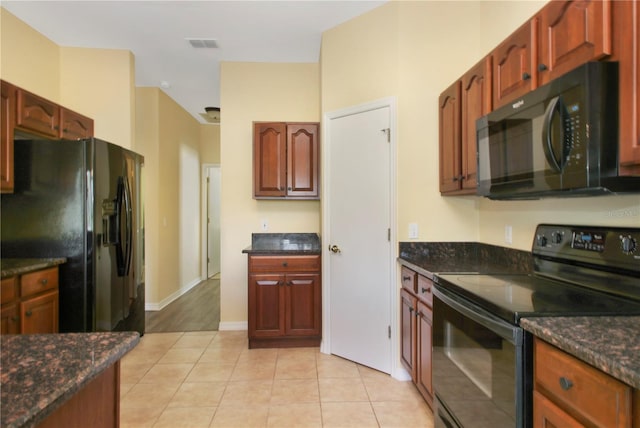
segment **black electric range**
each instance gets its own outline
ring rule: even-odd
[[[547,225],[539,225],[533,242],[534,272],[530,274],[502,274],[498,273],[484,274],[437,274],[435,280],[438,287],[461,296],[489,312],[517,326],[521,317],[541,316],[618,315],[640,315],[640,229]]]
[[[531,274],[506,274],[499,272],[435,274],[434,278],[432,338],[432,369],[435,428],[458,428],[509,426],[528,428],[533,427],[533,337],[518,325],[522,317],[640,315],[640,228],[615,228],[557,225],[538,225],[533,241],[532,250],[534,268]]]

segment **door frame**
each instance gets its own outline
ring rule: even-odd
[[[201,179],[201,280],[208,280],[208,263],[207,259],[208,255],[208,227],[207,223],[208,213],[209,196],[207,187],[208,169],[211,168],[216,168],[220,169],[222,166],[218,163],[208,163],[202,164]]]
[[[328,173],[329,169],[327,163],[330,158],[331,148],[331,120],[382,108],[389,107],[390,144],[389,195],[390,243],[391,247],[389,263],[389,294],[391,333],[391,377],[402,380],[410,380],[410,375],[400,364],[399,325],[399,301],[397,259],[398,254],[397,231],[397,107],[397,97],[388,97],[330,112],[323,113],[322,148],[322,186],[325,196],[331,191],[331,178]],[[321,229],[323,238],[322,253],[323,260],[322,267],[322,331],[323,331],[320,351],[326,354],[331,354],[331,346],[330,327],[331,323],[330,310],[330,274],[331,260],[328,241],[331,231],[329,197],[322,197],[322,220]]]

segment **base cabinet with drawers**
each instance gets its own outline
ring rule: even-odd
[[[401,269],[401,280],[402,284],[401,295],[401,361],[410,374],[415,385],[429,406],[432,407],[433,403],[432,370],[432,322],[433,316],[432,307],[433,297],[432,292],[433,282],[428,278],[404,266]]]
[[[533,398],[534,428],[567,427],[618,427],[638,427],[638,421],[633,419],[634,410],[638,412],[638,391],[588,364],[537,338],[534,343],[534,394]]]
[[[250,255],[248,261],[248,326],[249,348],[315,346],[320,345],[321,335],[321,292],[320,255],[294,255],[286,256]]]
[[[58,333],[58,294],[58,267],[54,267],[1,279],[1,314],[0,327],[1,334]]]

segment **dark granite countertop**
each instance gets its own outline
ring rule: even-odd
[[[519,322],[523,328],[549,343],[580,359],[606,373],[635,388],[640,388],[640,316],[616,316],[614,317],[548,317],[524,318]]]
[[[321,254],[320,237],[315,233],[253,233],[251,246],[246,248],[241,252],[250,254],[279,255],[294,255]]]
[[[2,409],[0,423],[3,428],[26,427],[35,426],[68,400],[72,395],[81,389],[90,381],[133,349],[139,341],[139,334],[135,332],[101,332],[95,333],[42,334],[24,335],[4,335],[0,337],[1,349],[0,353],[1,359],[0,375],[1,381],[0,404]]]
[[[1,277],[3,278],[26,273],[59,265],[67,262],[66,258],[43,258],[33,259],[11,258],[2,258],[0,261]]]
[[[530,252],[487,244],[474,242],[399,242],[399,263],[408,267],[425,276],[431,278],[436,273],[454,273],[463,272],[486,273],[530,273],[533,269],[533,259]]]

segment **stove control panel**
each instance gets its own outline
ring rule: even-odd
[[[560,259],[571,260],[612,267],[617,267],[640,272],[640,228],[629,228],[576,226],[542,224],[537,227],[531,252],[535,255]]]

